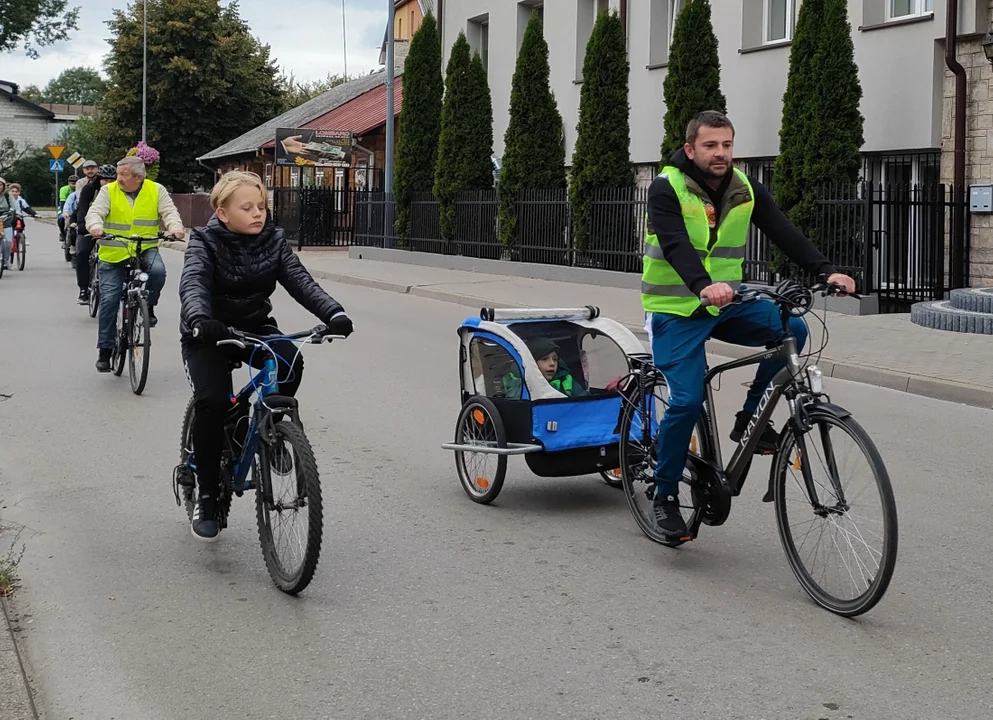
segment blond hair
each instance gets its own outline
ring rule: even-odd
[[[211,207],[215,210],[226,205],[235,191],[242,187],[253,187],[259,190],[263,199],[264,206],[268,210],[268,194],[260,177],[255,173],[243,171],[232,171],[223,175],[211,191],[210,200]]]

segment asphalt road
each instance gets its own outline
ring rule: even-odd
[[[151,376],[143,397],[132,396],[126,379],[94,372],[96,323],[76,304],[72,273],[59,256],[52,229],[33,223],[27,270],[0,278],[0,394],[0,488],[5,518],[27,526],[22,590],[14,597],[24,630],[21,635],[46,717],[59,719],[292,718],[318,719],[567,718],[886,719],[992,717],[993,545],[990,529],[993,412],[828,379],[835,401],[849,407],[875,438],[893,477],[901,523],[900,558],[888,596],[868,615],[850,622],[818,609],[799,588],[785,561],[770,507],[759,502],[769,461],[759,460],[725,527],[704,529],[699,540],[673,552],[647,541],[635,526],[621,494],[594,477],[554,480],[533,478],[520,459],[512,459],[504,492],[492,508],[470,503],[458,484],[451,455],[438,447],[450,438],[458,409],[455,328],[467,312],[455,305],[356,287],[330,287],[356,321],[357,333],[345,343],[309,348],[300,400],[322,472],[328,514],[324,550],[315,582],[298,598],[285,597],[271,585],[259,550],[252,501],[236,500],[231,529],[213,547],[195,544],[169,487],[188,388],[179,357],[177,318],[181,255],[167,250],[169,274],[153,342]],[[275,303],[283,329],[305,329],[314,322],[281,291]],[[740,375],[718,394],[728,419],[741,400]]]

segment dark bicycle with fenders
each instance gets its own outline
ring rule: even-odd
[[[115,334],[115,344],[111,358],[111,368],[115,376],[121,376],[127,361],[132,391],[138,396],[142,393],[147,382],[151,341],[151,327],[148,303],[148,293],[145,285],[149,278],[140,261],[144,243],[156,243],[168,237],[161,234],[153,237],[106,235],[99,238],[98,243],[105,245],[112,243],[130,248],[134,243],[134,250],[126,261],[126,276],[121,297]],[[91,315],[95,314],[93,309],[99,302],[99,292],[95,304],[91,298]],[[97,255],[95,249],[91,256]]]
[[[802,366],[796,339],[790,330],[789,318],[806,315],[812,309],[815,295],[843,294],[843,288],[825,282],[809,287],[786,281],[773,289],[744,289],[735,295],[735,303],[746,303],[766,296],[778,305],[785,335],[775,347],[707,370],[703,408],[694,430],[679,494],[684,516],[688,511],[687,536],[676,538],[663,534],[655,523],[653,513],[658,426],[669,400],[666,380],[647,354],[637,359],[637,367],[620,385],[625,401],[621,416],[619,460],[624,491],[639,527],[650,539],[673,548],[697,537],[701,525],[720,526],[728,519],[733,498],[740,494],[761,437],[779,401],[785,397],[790,413],[773,456],[767,492],[763,500],[774,504],[780,538],[790,566],[804,590],[821,606],[842,616],[855,616],[870,610],[885,594],[895,567],[898,539],[896,504],[885,465],[871,438],[846,409],[834,404],[822,388],[822,371],[815,365]],[[712,382],[726,372],[776,358],[786,363],[765,392],[730,461],[723,463]],[[845,490],[839,454],[846,445],[864,462],[868,491]],[[833,550],[841,556],[818,571],[807,566]],[[867,517],[863,509],[873,498],[878,499],[879,519]],[[834,580],[848,587],[847,592],[827,587]]]
[[[264,559],[270,576],[279,589],[289,594],[298,594],[311,582],[319,560],[323,527],[323,497],[316,459],[299,417],[297,399],[278,395],[277,356],[268,343],[282,340],[313,344],[328,343],[343,336],[329,334],[326,327],[321,326],[300,333],[260,336],[229,329],[231,337],[215,344],[263,353],[262,369],[235,395],[229,373],[228,391],[231,402],[224,424],[225,441],[220,470],[221,493],[218,504],[218,521],[221,529],[226,528],[233,494],[240,497],[249,490],[255,490],[258,532]],[[182,426],[180,461],[173,472],[173,491],[177,505],[185,505],[190,521],[196,504],[197,468],[192,439],[195,397],[187,405]],[[276,537],[284,526],[298,521],[307,525],[298,537],[303,540],[303,547],[288,559],[280,552],[293,550]],[[231,360],[232,371],[242,366],[241,360]],[[276,490],[276,479],[283,480],[284,489]],[[292,358],[281,358],[292,366]]]

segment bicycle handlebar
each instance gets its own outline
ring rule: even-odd
[[[759,299],[761,297],[766,297],[773,300],[777,305],[791,307],[797,306],[796,297],[775,289],[755,288],[743,291],[735,292],[730,304],[741,304]],[[842,297],[850,297],[861,300],[861,295],[847,292],[843,286],[837,283],[830,283],[825,280],[807,288],[797,283],[786,287],[785,290],[790,290],[813,294],[820,293],[824,296],[832,295]],[[700,298],[701,307],[708,307],[713,304],[706,298]]]
[[[309,330],[288,334],[284,333],[262,336],[240,331],[234,328],[228,328],[231,337],[217,341],[216,346],[232,346],[247,350],[248,345],[260,346],[266,343],[279,340],[305,340],[312,344],[330,343],[334,340],[346,339],[344,335],[333,335],[328,333],[328,328],[322,324]],[[200,338],[200,327],[193,329],[193,338]]]

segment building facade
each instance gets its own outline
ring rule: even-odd
[[[15,83],[0,81],[0,139],[10,139],[19,147],[27,146],[40,148],[55,142],[66,127],[74,122],[82,115],[91,114],[95,108],[89,106],[69,105],[37,104],[18,96],[19,88]]]
[[[508,120],[510,92],[517,54],[528,22],[535,11],[542,19],[550,56],[550,82],[565,124],[567,164],[571,158],[576,135],[584,53],[598,12],[617,10],[626,29],[630,67],[631,157],[642,185],[649,183],[657,170],[665,110],[663,90],[674,18],[688,0],[445,0],[442,13],[443,59],[462,30],[485,63],[493,96],[495,154],[501,157]],[[849,18],[863,93],[865,179],[882,186],[951,183],[952,77],[944,65],[945,0],[849,0]],[[779,133],[793,31],[801,0],[711,0],[728,112],[737,129],[735,155],[758,179],[768,182],[779,145]],[[990,26],[992,0],[958,0],[959,56],[966,68],[970,96],[967,183],[990,183],[993,172],[993,74],[979,42]],[[973,215],[970,228],[973,284],[993,284],[993,229],[989,216]],[[882,219],[891,235],[899,226],[903,245],[912,248],[918,240],[913,229],[930,221],[911,207],[904,217]]]

